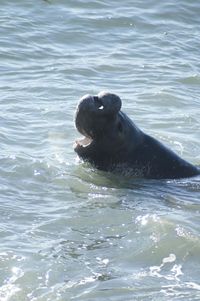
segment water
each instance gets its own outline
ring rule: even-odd
[[[115,1],[63,0],[35,1],[23,0],[17,1],[1,0],[0,7],[0,71],[1,102],[0,125],[0,216],[0,301],[16,301],[115,300],[200,300],[199,264],[200,244],[200,178],[171,181],[160,181],[128,179],[94,170],[89,165],[78,162],[72,146],[78,135],[73,122],[74,111],[79,98],[87,93],[97,93],[102,90],[108,90],[119,95],[123,101],[123,110],[145,131],[162,141],[187,160],[195,164],[200,164],[199,124],[200,94],[200,19],[200,3],[194,0],[188,1],[133,1],[127,0],[122,3]]]

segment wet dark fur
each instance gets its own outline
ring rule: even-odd
[[[76,114],[76,126],[81,133],[92,138],[93,142],[89,146],[85,147],[77,144],[75,150],[80,158],[91,163],[98,169],[106,171],[116,171],[124,173],[127,168],[129,175],[138,176],[147,178],[160,179],[165,178],[170,179],[191,177],[200,174],[200,170],[195,166],[181,158],[176,154],[157,140],[141,131],[130,119],[126,114],[120,111],[121,105],[121,100],[113,94],[108,93],[104,93],[103,96],[87,96],[82,99]],[[101,104],[103,107],[102,111],[98,110]],[[118,110],[114,109],[118,101]],[[113,103],[113,112],[111,109]],[[95,103],[98,101],[98,105]]]

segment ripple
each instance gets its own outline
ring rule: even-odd
[[[199,201],[200,197],[199,178],[170,181],[151,181],[127,178],[97,171],[90,166],[77,161],[72,146],[77,133],[74,127],[74,112],[78,99],[85,93],[96,93],[105,89],[119,94],[123,101],[123,110],[143,129],[159,139],[190,161],[199,165],[199,3],[184,0],[178,5],[169,1],[159,2],[152,0],[148,2],[127,0],[122,5],[114,1],[92,1],[54,0],[30,2],[22,0],[16,4],[9,0],[2,0],[0,5],[1,13],[0,41],[1,45],[1,79],[0,188],[1,239],[0,256],[0,299],[5,300],[95,300],[132,300],[134,295],[135,300],[199,300]]]
[[[200,83],[200,76],[197,74],[183,78],[180,80],[183,84],[190,85],[199,85]]]

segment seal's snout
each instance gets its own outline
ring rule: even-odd
[[[105,108],[105,112],[111,114],[115,114],[119,112],[121,108],[122,104],[120,97],[115,94],[114,94],[107,92],[103,91],[98,94],[98,98],[101,102],[104,108]]]
[[[78,110],[82,110],[86,111],[91,110],[93,102],[93,97],[91,95],[87,94],[83,96],[80,100],[77,108]]]
[[[103,110],[104,109],[104,105],[102,101],[98,96],[94,96],[93,98],[95,105],[95,107],[99,110]]]
[[[112,115],[116,114],[120,111],[122,104],[120,97],[115,94],[103,91],[98,94],[99,95],[92,96],[88,94],[83,96],[80,100],[80,101],[78,105],[78,110],[86,112],[85,111],[98,114],[107,114]]]

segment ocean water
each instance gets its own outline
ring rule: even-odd
[[[193,164],[200,165],[200,8],[200,2],[193,0],[141,1],[71,0],[18,0],[0,0],[0,89],[1,93],[0,134],[0,301],[53,301],[84,300],[101,301],[200,300],[200,177],[178,180],[154,180],[131,179],[97,171],[90,166],[79,162],[73,150],[73,142],[79,135],[74,126],[74,112],[79,98],[88,93],[95,94],[102,90],[114,92],[122,98],[124,111],[146,132],[160,140]]]

